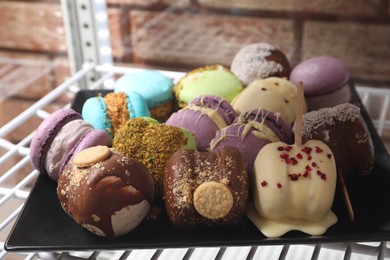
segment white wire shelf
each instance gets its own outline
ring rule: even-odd
[[[44,108],[55,101],[59,96],[67,92],[75,92],[79,91],[78,82],[90,72],[97,72],[101,77],[93,84],[88,87],[92,89],[103,88],[109,89],[113,87],[115,76],[130,72],[136,72],[143,69],[136,68],[105,66],[99,66],[92,64],[84,64],[83,68],[72,77],[0,128],[0,259],[312,259],[383,259],[390,258],[389,241],[383,241],[364,243],[325,244],[311,245],[258,246],[249,247],[203,248],[160,249],[90,252],[51,252],[11,253],[4,250],[4,243],[29,193],[35,182],[38,172],[32,169],[29,165],[28,145],[31,140],[33,129],[19,142],[14,143],[6,139],[7,134],[19,129],[26,120],[33,117],[43,120],[49,114]],[[390,89],[379,89],[366,86],[357,86],[356,88],[380,136],[390,142],[390,117]],[[182,72],[161,71],[176,80],[183,76]]]

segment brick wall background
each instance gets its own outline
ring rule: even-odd
[[[280,48],[288,57],[293,66],[301,60],[317,55],[330,55],[340,58],[348,64],[354,80],[359,83],[366,83],[381,87],[390,86],[390,0],[351,0],[347,1],[331,0],[182,0],[106,0],[108,4],[109,24],[114,59],[117,64],[137,63],[141,66],[146,66],[187,71],[192,68],[209,64],[218,63],[229,66],[233,56],[243,45],[254,42],[266,41]],[[59,0],[40,0],[21,1],[0,1],[0,126],[12,118],[7,111],[12,103],[31,103],[48,92],[69,76],[69,70],[66,53],[66,39],[61,8]],[[39,69],[35,66],[8,64],[6,60],[15,59],[39,61],[43,69]],[[19,75],[24,77],[14,77],[19,89],[14,88],[11,75]]]

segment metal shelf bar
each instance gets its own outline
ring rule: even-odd
[[[48,94],[42,98],[9,122],[0,129],[0,137],[4,137],[7,134],[14,130],[28,119],[35,115],[38,109],[42,108],[49,104],[58,97],[65,92],[66,89],[68,89],[70,85],[74,84],[84,77],[87,72],[94,70],[94,64],[86,64],[83,68],[72,77],[60,85]]]

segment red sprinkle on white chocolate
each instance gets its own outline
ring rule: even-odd
[[[304,158],[303,154],[299,152],[294,157],[290,157],[289,153],[292,149],[293,146],[288,145],[284,146],[278,146],[277,149],[280,153],[279,157],[280,157],[281,161],[289,165],[294,165],[298,164],[298,160],[303,160]],[[313,161],[310,165],[306,165],[304,173],[287,173],[291,181],[297,181],[301,177],[307,178],[313,170],[313,168],[317,168],[317,174],[322,180],[326,180],[326,174],[320,171],[320,167],[317,163]],[[310,147],[306,146],[301,149],[301,152],[307,155],[307,160],[310,161],[314,158],[311,155],[312,152],[318,153],[322,153],[323,149],[315,145],[315,149]],[[261,184],[263,187],[267,185],[267,182],[263,181]],[[277,186],[279,189],[283,186],[278,182]],[[325,155],[330,159],[332,158],[332,154]]]

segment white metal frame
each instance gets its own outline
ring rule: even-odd
[[[85,62],[104,65],[112,65],[112,56],[110,42],[110,35],[108,27],[108,15],[105,0],[61,0],[61,4],[64,18],[64,23],[66,31],[67,37],[68,55],[72,74],[73,74],[80,70]],[[85,89],[99,78],[96,71],[90,71],[83,81],[79,83],[81,87]]]

